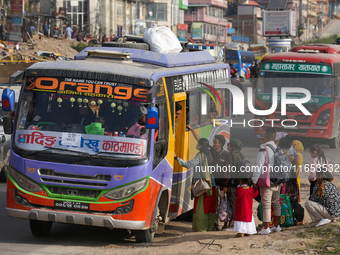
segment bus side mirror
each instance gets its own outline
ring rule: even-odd
[[[146,128],[149,129],[157,129],[158,127],[158,110],[155,106],[151,106],[147,108],[148,112],[146,116]]]
[[[3,90],[2,97],[2,107],[3,111],[13,111],[15,102],[15,95],[14,91],[7,88]]]
[[[4,116],[3,119],[3,125],[4,133],[7,134],[12,134],[13,128],[13,122],[12,118],[8,116]]]

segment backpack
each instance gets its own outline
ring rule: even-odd
[[[241,167],[240,166],[240,171],[244,171],[242,172],[241,172],[244,177],[245,175],[245,178],[247,178],[251,179],[253,175],[252,168],[251,162],[244,157],[240,163]]]
[[[270,181],[274,184],[287,183],[288,179],[289,181],[290,173],[291,169],[293,168],[291,163],[287,155],[286,156],[278,146],[275,150],[273,146],[269,145],[266,146],[270,147],[273,150],[274,154],[274,165],[270,172]]]
[[[291,207],[293,216],[294,225],[297,225],[298,222],[303,222],[304,216],[304,209],[297,201],[293,201],[292,199],[291,203]]]

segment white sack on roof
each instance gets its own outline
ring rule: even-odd
[[[178,39],[174,33],[167,27],[163,26],[158,27],[155,23],[153,26],[145,31],[143,35],[143,40],[150,45],[150,50],[153,51],[166,54],[173,53],[179,53],[182,49],[181,45]]]

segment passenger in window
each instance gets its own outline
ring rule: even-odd
[[[330,82],[327,86],[326,84],[326,88],[323,90],[322,95],[324,95],[330,97],[332,93],[332,83]]]
[[[105,123],[106,121],[104,116],[100,116],[97,120],[96,118],[96,122],[101,123],[102,124],[102,128],[104,128],[106,132],[109,132],[109,129],[107,125],[105,125]]]
[[[213,124],[214,120],[217,115],[217,111],[215,107],[216,106],[211,106],[209,110],[209,120],[208,120],[203,123],[203,125],[212,124]]]
[[[91,112],[88,107],[79,107],[79,111],[80,117],[79,124],[86,126],[90,124],[96,120],[96,115]]]
[[[130,128],[127,132],[127,137],[131,137],[145,139],[147,138],[146,132],[145,121],[145,114],[141,113],[140,112],[138,123],[137,123]]]
[[[176,133],[177,127],[177,120],[181,114],[182,110],[182,106],[178,103],[176,103],[175,110],[175,133]],[[176,136],[175,134],[175,139],[176,137]]]

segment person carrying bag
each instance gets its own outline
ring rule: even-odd
[[[186,168],[193,168],[193,179],[192,192],[194,196],[193,221],[193,230],[197,232],[212,231],[216,215],[216,202],[215,198],[216,196],[215,189],[211,188],[215,186],[214,180],[210,175],[208,166],[212,161],[212,156],[209,149],[209,141],[204,138],[200,138],[195,148],[200,151],[196,154],[195,158],[187,162],[180,158],[175,155],[175,160],[182,166]],[[208,190],[206,184],[210,185]]]
[[[270,176],[271,166],[274,166],[275,162],[275,156],[272,150],[267,148],[268,145],[272,146],[275,150],[278,146],[274,142],[276,138],[276,130],[273,128],[267,128],[264,138],[265,143],[260,146],[260,150],[257,159],[257,169],[254,174],[253,179],[253,184],[255,189],[258,185],[260,188],[261,200],[263,208],[263,218],[264,228],[258,233],[266,235],[272,232],[281,232],[280,223],[281,212],[280,199],[280,190],[281,184],[274,184],[270,182]],[[271,215],[271,209],[272,205],[274,209],[274,227],[270,229]]]

